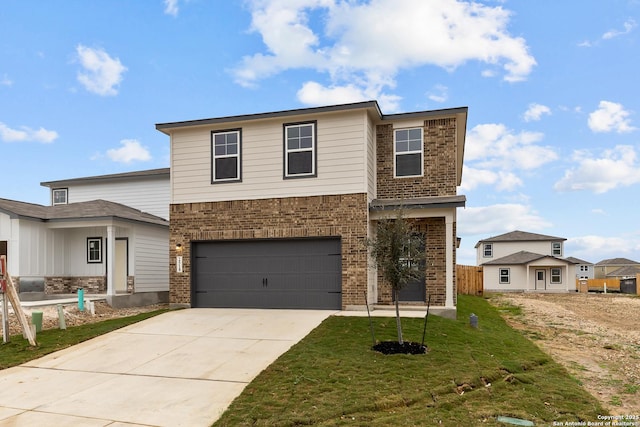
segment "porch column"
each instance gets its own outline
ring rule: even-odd
[[[107,228],[107,260],[106,264],[107,286],[107,295],[115,295],[114,277],[115,273],[115,231],[114,226],[110,225]]]
[[[454,308],[454,285],[453,281],[454,275],[454,262],[453,258],[454,244],[454,238],[453,225],[454,221],[452,213],[445,216],[445,220],[446,228],[445,226],[446,242],[445,248],[446,258],[446,277],[445,288],[446,290],[445,307]]]

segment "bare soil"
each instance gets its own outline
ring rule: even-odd
[[[490,301],[497,306],[516,306],[521,308],[521,315],[504,309],[506,321],[513,327],[520,330],[566,369],[614,415],[640,415],[640,297],[617,294],[544,294],[516,293],[510,294],[490,295]]]
[[[168,304],[159,304],[140,307],[136,307],[120,309],[115,309],[111,307],[103,301],[96,301],[94,304],[94,314],[91,313],[89,308],[86,304],[84,312],[79,310],[77,304],[68,304],[63,306],[66,327],[76,326],[103,321],[108,319],[132,316],[137,314],[161,309],[168,308]],[[59,327],[59,319],[58,310],[56,305],[48,306],[28,308],[23,308],[28,322],[31,322],[32,312],[38,311],[43,313],[43,329],[54,329]],[[21,334],[22,330],[17,318],[10,308],[9,321],[9,325],[10,335]],[[2,326],[0,323],[0,331]]]

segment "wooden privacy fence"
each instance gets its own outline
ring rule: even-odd
[[[477,266],[456,265],[456,278],[457,292],[458,294],[473,295],[479,296],[483,294],[483,267]]]

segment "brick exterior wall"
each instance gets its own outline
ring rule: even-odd
[[[426,263],[425,276],[425,285],[427,298],[431,294],[431,305],[436,306],[444,306],[446,298],[446,230],[445,219],[441,217],[411,220],[414,230],[425,236]],[[392,289],[389,283],[385,281],[380,273],[378,275],[378,303],[383,304],[389,304],[393,303]],[[414,304],[421,304],[417,302]]]
[[[377,199],[407,199],[440,196],[448,196],[457,194],[456,160],[456,118],[445,118],[443,119],[425,120],[423,124],[424,172],[423,177],[403,178],[394,178],[394,129],[392,124],[378,125],[376,129],[377,169]],[[444,216],[434,218],[425,218],[413,221],[416,231],[423,233],[426,237],[427,263],[425,274],[426,295],[431,295],[431,304],[435,306],[444,306],[446,297],[446,228]],[[378,303],[389,304],[393,302],[391,287],[378,275]],[[454,286],[453,299],[456,304],[455,271],[454,267]],[[456,226],[454,222],[452,240],[456,242]],[[456,256],[454,243],[453,252],[454,266]]]
[[[314,237],[341,237],[342,247],[342,307],[364,304],[364,293],[367,288],[367,250],[364,241],[367,235],[368,206],[366,193],[357,194],[214,202],[179,204],[171,205],[170,218],[170,304],[191,304],[190,245],[191,241],[201,241]],[[176,244],[182,244],[183,273],[176,273]]]
[[[425,120],[423,129],[424,141],[424,176],[414,178],[394,178],[394,136],[392,124],[378,125],[376,129],[377,143],[377,199],[388,199],[413,198],[456,195],[456,118],[447,118],[445,119]]]

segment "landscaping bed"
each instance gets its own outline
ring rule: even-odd
[[[594,396],[614,415],[640,415],[640,297],[618,294],[571,293],[561,294],[506,293],[491,295],[489,299],[493,304],[499,307],[510,325],[518,329],[561,364]]]

